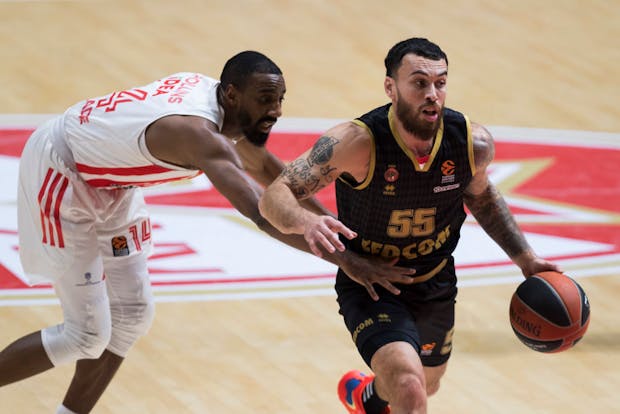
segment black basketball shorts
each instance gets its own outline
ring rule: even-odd
[[[440,272],[428,281],[407,286],[400,285],[401,295],[394,295],[380,286],[374,285],[379,297],[379,301],[374,301],[363,286],[352,280],[343,272],[339,270],[336,280],[337,299],[340,306],[340,312],[358,350],[366,363],[370,368],[370,361],[377,350],[388,343],[400,341],[408,342],[416,349],[424,366],[439,366],[449,359],[452,347],[452,337],[454,329],[454,319],[457,290],[453,261],[451,260]]]

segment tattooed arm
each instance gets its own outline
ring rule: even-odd
[[[271,222],[280,232],[303,234],[311,249],[318,256],[322,256],[320,245],[329,252],[344,251],[344,245],[338,240],[338,232],[350,239],[355,237],[355,233],[333,217],[316,214],[303,208],[298,202],[309,197],[335,180],[342,174],[347,174],[360,182],[366,176],[370,160],[371,138],[366,129],[348,121],[331,129],[318,139],[314,146],[288,165],[274,182],[265,191],[259,205],[261,214]]]
[[[273,182],[283,170],[285,166],[283,162],[275,155],[264,147],[258,147],[247,140],[242,140],[233,146],[237,153],[240,157],[244,168],[252,178],[264,188]],[[307,209],[321,215],[335,215],[329,209],[324,206],[314,197],[310,197],[302,201],[302,205]]]
[[[493,139],[489,132],[481,125],[472,123],[472,131],[474,142],[474,153],[476,168],[476,173],[473,178],[465,193],[464,202],[485,232],[492,238],[521,269],[525,276],[529,276],[538,272],[548,270],[559,270],[557,266],[538,257],[529,245],[509,209],[504,199],[496,187],[489,180],[487,169],[494,157],[495,149]]]
[[[350,278],[366,288],[370,296],[375,300],[379,299],[373,284],[379,284],[397,296],[401,291],[392,283],[408,284],[413,282],[414,269],[396,266],[397,259],[387,263],[372,257],[363,257],[344,250],[345,246],[339,241],[339,232],[349,239],[356,237],[356,233],[330,215],[318,215],[301,207],[299,202],[309,197],[332,182],[342,174],[358,182],[362,182],[368,173],[371,147],[371,137],[366,129],[350,122],[334,127],[321,136],[311,149],[289,164],[275,181],[265,191],[259,203],[261,214],[283,233],[293,233],[302,234],[314,254],[322,258],[324,248],[332,256],[340,257],[339,265]]]

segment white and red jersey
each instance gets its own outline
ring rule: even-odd
[[[145,132],[147,127],[157,119],[170,115],[191,115],[203,117],[213,122],[221,129],[224,116],[223,108],[218,104],[216,90],[220,82],[201,74],[184,72],[174,74],[144,86],[112,93],[108,95],[83,101],[71,107],[64,113],[62,121],[65,141],[73,156],[78,173],[91,186],[101,188],[112,188],[136,186],[147,186],[197,176],[200,170],[190,170],[158,160],[149,153],[145,143]]]

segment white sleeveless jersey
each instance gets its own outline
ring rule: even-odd
[[[221,131],[224,116],[224,112],[217,102],[216,91],[219,81],[197,73],[177,73],[144,86],[112,93],[108,95],[83,101],[69,108],[63,115],[65,141],[72,153],[78,174],[92,187],[111,188],[154,185],[160,183],[194,177],[200,174],[200,170],[190,170],[158,160],[149,153],[145,143],[145,132],[147,127],[157,119],[170,115],[191,115],[203,117],[215,123]],[[174,135],[168,138],[174,140]]]

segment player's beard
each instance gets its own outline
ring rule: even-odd
[[[418,111],[414,111],[413,107],[408,103],[402,99],[401,95],[397,91],[396,115],[406,131],[416,136],[421,139],[430,141],[434,138],[439,128],[440,122],[443,116],[443,105],[438,112],[438,117],[436,121],[431,123],[423,119],[421,115],[424,107],[420,107]]]
[[[261,122],[268,121],[275,121],[274,119],[266,117],[258,120],[256,123],[252,123],[252,119],[248,112],[241,110],[239,114],[239,119],[241,126],[242,131],[248,141],[257,146],[262,147],[264,146],[269,136],[269,132],[264,132],[259,130],[259,126]]]

